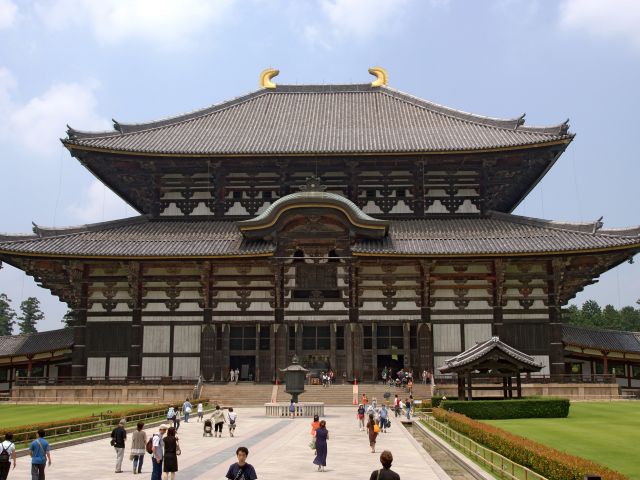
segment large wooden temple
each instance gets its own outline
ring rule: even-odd
[[[494,335],[543,364],[545,373],[564,373],[560,309],[581,289],[640,250],[640,229],[605,230],[600,223],[567,223],[517,216],[511,213],[555,163],[573,139],[566,122],[552,127],[525,126],[524,117],[506,120],[475,115],[426,101],[388,87],[384,70],[372,68],[374,83],[350,85],[274,85],[275,70],[264,72],[260,90],[195,112],[148,123],[132,124],[114,122],[115,131],[94,134],[69,128],[64,145],[87,169],[141,214],[137,217],[71,228],[35,227],[34,234],[0,236],[0,260],[23,270],[76,310],[71,373],[74,377],[203,377],[208,380],[225,379],[230,367],[241,369],[242,378],[272,382],[296,353],[305,366],[331,367],[341,377],[375,380],[384,366],[436,371],[449,358]]]

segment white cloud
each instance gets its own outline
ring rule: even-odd
[[[104,221],[136,215],[138,214],[99,180],[94,179],[84,193],[84,198],[82,201],[72,205],[68,208],[69,212],[78,222],[85,223],[91,223]]]
[[[640,2],[636,0],[565,0],[560,7],[560,24],[563,28],[584,30],[593,35],[605,38],[618,38],[630,42],[635,48],[640,49]]]
[[[42,20],[49,28],[64,29],[70,24],[78,26],[89,26],[97,40],[103,44],[118,44],[130,39],[139,40],[160,44],[164,48],[177,48],[190,44],[197,35],[224,19],[235,0],[50,0],[36,5],[36,10]]]
[[[98,86],[97,82],[90,82],[86,84],[72,83],[61,83],[53,85],[41,95],[34,97],[22,104],[15,102],[12,98],[11,92],[18,85],[8,69],[0,68],[0,134],[35,153],[43,155],[54,153],[60,146],[59,138],[64,136],[66,123],[88,130],[104,130],[110,128],[110,123],[96,113],[97,101],[94,93]]]
[[[18,10],[17,5],[10,0],[0,0],[0,30],[11,27],[16,19]]]
[[[310,43],[329,48],[332,40],[349,37],[359,40],[375,36],[379,30],[388,30],[394,18],[400,16],[403,7],[407,4],[409,0],[319,0],[319,6],[324,18],[324,22],[305,25],[304,30],[304,36]]]

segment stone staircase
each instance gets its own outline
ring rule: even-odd
[[[261,406],[272,401],[289,402],[291,396],[285,392],[285,385],[276,386],[264,384],[240,383],[236,385],[231,384],[205,384],[202,389],[201,397],[209,399],[211,403],[226,406]],[[322,402],[329,406],[346,406],[353,405],[353,385],[334,385],[326,388],[319,385],[305,385],[305,392],[298,397],[301,402]],[[388,404],[392,403],[394,395],[397,393],[401,399],[408,397],[407,389],[386,386],[381,384],[359,384],[357,399],[365,392],[370,402],[376,397],[378,405],[385,401],[384,394],[389,392]],[[431,399],[430,385],[414,385],[413,394],[415,399]]]

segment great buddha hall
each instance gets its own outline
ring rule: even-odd
[[[446,107],[390,88],[385,70],[373,68],[373,83],[341,85],[276,85],[277,70],[265,70],[258,90],[213,106],[153,122],[132,124],[115,121],[113,132],[87,132],[70,127],[63,143],[74,158],[140,213],[137,217],[69,228],[36,227],[31,235],[0,235],[0,260],[25,271],[75,310],[71,354],[58,368],[71,377],[225,379],[230,368],[240,368],[242,379],[266,383],[276,379],[295,353],[306,367],[329,368],[351,380],[375,381],[384,366],[434,371],[448,359],[493,336],[540,361],[547,375],[566,372],[560,308],[602,273],[631,258],[640,250],[640,229],[605,229],[601,223],[569,223],[519,216],[511,213],[561,157],[574,138],[567,122],[547,127],[528,126],[523,115],[512,119],[489,118]]]

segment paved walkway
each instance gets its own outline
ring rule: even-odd
[[[311,418],[277,419],[264,417],[264,408],[237,408],[238,424],[235,437],[231,438],[225,429],[223,438],[202,438],[202,423],[183,423],[178,433],[182,449],[176,478],[181,480],[202,479],[223,479],[229,465],[235,461],[235,451],[238,446],[247,446],[250,451],[248,461],[255,466],[259,480],[290,480],[343,478],[368,480],[372,470],[380,468],[379,455],[370,452],[366,433],[359,431],[354,409],[349,407],[327,407],[325,419],[330,433],[326,473],[320,473],[312,463],[314,456],[309,446]],[[53,463],[46,471],[47,480],[101,479],[116,479],[121,480],[150,478],[151,456],[145,455],[143,475],[132,475],[128,444],[122,473],[115,475],[115,453],[107,438],[93,442],[51,451]],[[394,421],[388,433],[379,435],[376,451],[391,450],[394,456],[393,468],[403,479],[444,480],[450,479],[424,450],[398,422]],[[18,458],[18,467],[10,473],[9,480],[29,478],[29,457]]]

